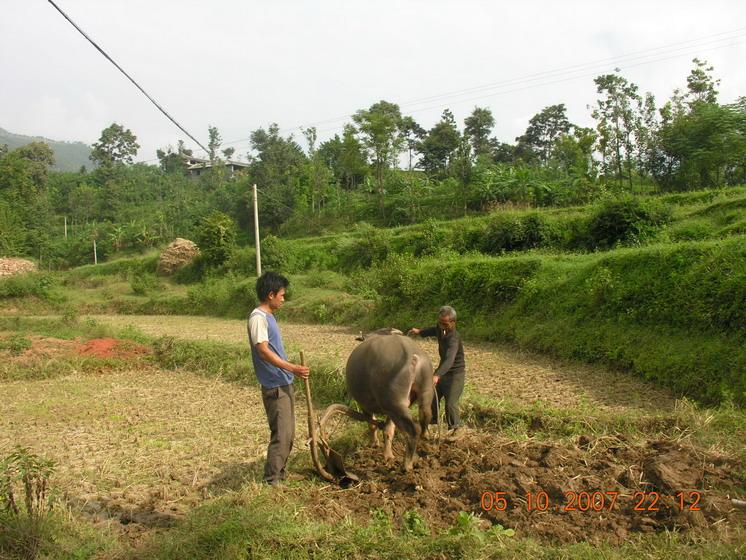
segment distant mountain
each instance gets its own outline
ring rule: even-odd
[[[23,146],[32,142],[39,141],[47,143],[53,150],[55,157],[55,164],[52,169],[58,171],[78,171],[84,164],[89,170],[95,165],[88,159],[92,149],[87,145],[81,142],[73,142],[57,141],[41,137],[21,135],[9,132],[0,127],[0,145],[7,144],[10,150]]]

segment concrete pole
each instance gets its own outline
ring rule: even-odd
[[[67,219],[65,215],[64,220],[64,237],[66,241],[68,237],[67,226]]]
[[[261,276],[261,265],[260,242],[259,231],[258,212],[258,208],[257,187],[255,183],[253,186],[253,200],[254,222],[255,245],[256,249],[256,265],[257,277]]]
[[[98,265],[97,264],[97,252],[96,241],[97,240],[93,239],[93,244],[94,260],[94,264]]]

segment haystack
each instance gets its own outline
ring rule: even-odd
[[[195,243],[189,240],[180,238],[176,238],[163,252],[160,257],[157,267],[157,273],[160,275],[170,275],[187,265],[200,253],[199,249]]]
[[[15,258],[0,258],[0,277],[3,277],[32,272],[37,270],[36,264],[28,260]]]

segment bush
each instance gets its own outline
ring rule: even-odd
[[[50,512],[48,480],[54,470],[54,463],[37,455],[18,445],[14,451],[0,462],[0,523],[4,529],[0,534],[0,551],[16,555],[23,558],[36,558],[45,541],[49,538],[48,520]]]
[[[340,243],[336,253],[340,266],[348,271],[358,268],[366,268],[384,260],[391,250],[391,235],[388,230],[376,228],[366,223],[356,225],[354,236]]]
[[[230,216],[218,211],[214,211],[202,219],[197,230],[197,243],[204,258],[208,265],[215,266],[222,265],[230,256],[235,246],[237,231],[237,227],[234,220]]]
[[[605,202],[593,212],[588,224],[588,240],[589,248],[600,249],[608,249],[620,244],[638,244],[647,240],[664,224],[670,219],[671,213],[670,208],[643,201],[634,197],[625,197],[617,199],[609,200]]]
[[[34,296],[44,299],[53,299],[52,290],[57,283],[56,278],[50,274],[42,273],[30,273],[28,274],[18,275],[0,279],[0,298],[4,298]]]

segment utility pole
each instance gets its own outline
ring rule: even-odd
[[[97,265],[97,250],[96,241],[94,237],[93,242],[93,246],[94,260],[94,264]]]
[[[68,237],[67,226],[67,219],[65,215],[64,220],[64,238],[66,241]]]
[[[255,183],[253,186],[253,200],[254,222],[255,245],[256,251],[256,265],[257,277],[261,276],[261,266],[260,243],[259,233],[258,210],[257,187]]]

